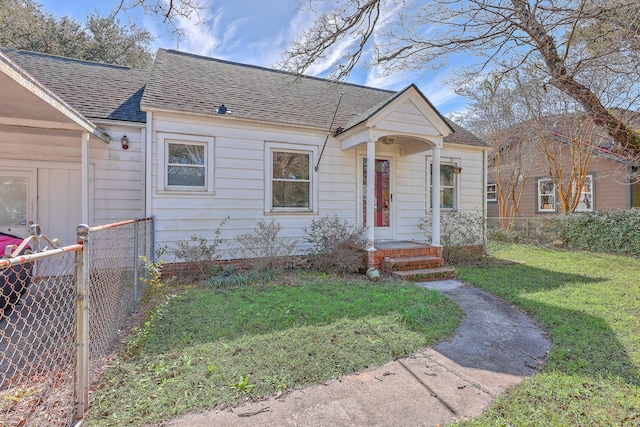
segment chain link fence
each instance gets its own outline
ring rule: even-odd
[[[552,243],[557,240],[555,216],[542,216],[538,217],[528,218],[519,217],[513,218],[487,217],[487,235],[490,240],[506,241],[526,243],[543,244],[547,244]]]
[[[90,387],[98,378],[100,361],[112,348],[118,331],[134,309],[143,289],[139,279],[141,267],[140,256],[152,257],[153,220],[144,219],[91,228],[79,226],[82,244],[61,247],[41,234],[37,226],[32,227],[32,235],[17,246],[20,240],[11,242],[0,261],[0,283],[2,290],[0,297],[0,426],[63,426],[72,425],[83,417],[88,404]]]

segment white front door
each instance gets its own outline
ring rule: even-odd
[[[29,234],[29,225],[37,221],[36,190],[36,178],[37,176],[36,169],[8,169],[2,168],[0,171],[0,232],[15,235],[19,237],[26,238]]]
[[[392,205],[393,199],[391,174],[392,176],[391,163],[391,158],[375,158],[375,181],[374,193],[375,197],[374,204],[374,232],[375,240],[389,240],[393,238],[393,212]],[[366,178],[367,174],[366,157],[362,161],[362,178],[363,182],[362,191],[363,196],[362,199],[363,224],[367,227],[366,220],[366,192],[367,182]]]

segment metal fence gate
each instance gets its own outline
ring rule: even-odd
[[[140,277],[143,265],[140,257],[153,258],[153,220],[148,218],[95,227],[78,226],[78,244],[61,247],[40,233],[39,227],[32,226],[31,236],[18,246],[8,246],[6,254],[0,254],[0,373],[0,426],[68,426],[82,419],[88,406],[90,386],[99,379],[100,360],[110,351],[119,330],[132,312],[144,290]]]

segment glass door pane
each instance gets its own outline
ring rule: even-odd
[[[0,176],[0,227],[5,227],[26,226],[28,221],[28,189],[29,185],[28,178],[16,177]]]
[[[390,160],[386,159],[375,159],[375,185],[374,192],[375,198],[374,203],[375,211],[374,215],[375,227],[390,227],[391,192],[390,189]],[[363,162],[363,223],[366,227],[366,199],[367,177],[367,172],[366,157]]]

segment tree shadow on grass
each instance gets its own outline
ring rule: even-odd
[[[334,284],[312,283],[300,286],[268,286],[241,287],[236,289],[216,291],[196,291],[192,294],[178,297],[158,311],[139,349],[145,353],[159,353],[186,346],[220,341],[229,342],[244,336],[265,335],[270,333],[304,327],[329,325],[341,320],[365,320],[378,316],[392,316],[399,327],[420,333],[434,341],[445,338],[458,321],[451,302],[439,293],[410,285],[379,284],[373,285],[369,282]],[[419,320],[433,318],[433,322]],[[370,335],[375,337],[375,330]]]
[[[547,331],[552,341],[547,367],[571,375],[581,375],[597,377],[619,378],[630,384],[640,385],[640,375],[637,364],[631,358],[606,319],[593,313],[603,309],[607,312],[616,311],[616,301],[604,300],[604,289],[593,285],[607,281],[606,279],[552,271],[520,264],[509,264],[497,267],[464,269],[459,272],[459,277],[499,297],[516,304],[532,316],[541,327]],[[585,310],[568,308],[569,306],[584,306]],[[625,333],[622,326],[618,333]]]

